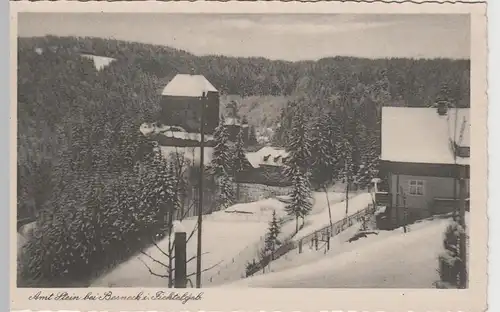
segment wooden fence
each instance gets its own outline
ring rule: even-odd
[[[329,238],[337,235],[351,226],[356,222],[361,222],[363,218],[374,213],[375,209],[374,204],[369,204],[368,207],[342,219],[332,224],[318,230],[304,237],[297,241],[292,240],[295,235],[295,232],[290,238],[286,239],[284,244],[282,245],[271,254],[265,256],[257,262],[254,262],[252,266],[247,270],[246,275],[247,277],[251,276],[260,271],[264,271],[267,266],[273,261],[283,256],[292,250],[297,249],[299,253],[302,253],[302,246],[309,243],[314,244],[317,246],[319,241],[325,241],[329,242]]]

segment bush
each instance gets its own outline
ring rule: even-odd
[[[447,285],[458,285],[459,278],[463,268],[463,264],[460,258],[459,247],[459,242],[460,232],[462,229],[458,223],[454,222],[447,227],[444,236],[443,247],[444,245],[444,251],[438,256],[439,268],[438,270],[440,278],[440,284]]]
[[[253,262],[247,262],[245,268],[246,277],[252,276],[254,274],[258,271],[259,271],[260,267],[259,268],[259,263],[255,262],[255,260],[251,261]]]

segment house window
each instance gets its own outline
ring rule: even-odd
[[[421,180],[410,180],[409,183],[409,195],[418,196],[423,196],[424,194],[424,182]]]

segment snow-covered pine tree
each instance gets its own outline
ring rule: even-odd
[[[229,173],[231,169],[231,153],[229,145],[229,134],[225,126],[222,121],[216,128],[213,135],[215,143],[213,150],[213,154],[211,163],[211,167],[213,174],[217,177]]]
[[[372,179],[378,176],[378,166],[379,158],[378,154],[377,141],[376,137],[372,134],[368,134],[366,138],[362,142],[360,153],[360,163],[356,174],[358,186],[363,188],[368,186]]]
[[[225,174],[217,178],[217,182],[219,189],[220,194],[219,195],[219,206],[226,208],[230,207],[234,202],[234,194],[233,189],[232,180],[229,175]]]
[[[341,182],[345,184],[346,189],[345,190],[346,214],[348,214],[349,194],[350,188],[352,184],[357,180],[355,175],[356,171],[353,160],[353,144],[349,134],[345,134],[341,138],[337,148],[339,160],[338,165],[338,171]]]
[[[310,171],[311,163],[311,142],[308,131],[307,119],[303,111],[299,111],[293,118],[292,127],[289,136],[288,146],[286,148],[288,154],[284,170],[284,174],[289,178],[291,178],[298,174],[304,175]]]
[[[292,181],[293,186],[293,190],[291,194],[291,202],[287,205],[286,210],[289,215],[295,216],[296,222],[296,230],[298,233],[298,219],[301,218],[304,223],[304,217],[308,215],[312,207],[311,202],[310,176],[311,156],[311,143],[309,135],[305,108],[306,104],[298,106],[299,109],[293,119],[291,133],[290,131],[287,149],[288,154],[284,170],[284,174]]]
[[[273,145],[277,146],[286,147],[289,142],[289,134],[292,127],[293,121],[294,116],[297,114],[299,109],[297,101],[288,101],[285,107],[281,108],[279,120],[278,124],[274,132],[272,139]]]
[[[237,174],[244,170],[244,166],[246,162],[246,156],[244,152],[244,143],[243,130],[241,127],[238,133],[234,151],[233,156],[234,156],[232,161],[233,171],[233,179],[236,179]],[[236,183],[236,198],[239,199],[240,194],[240,187],[239,183]]]
[[[276,211],[273,211],[272,218],[270,222],[269,221],[268,233],[266,234],[265,241],[265,251],[271,253],[271,257],[273,257],[273,255],[280,243],[278,237],[281,231],[281,226],[276,214]]]
[[[333,225],[328,194],[328,186],[334,183],[337,175],[336,169],[337,163],[337,159],[335,143],[336,142],[335,121],[332,115],[321,113],[317,118],[312,128],[313,134],[311,141],[312,168],[311,179],[315,188],[320,189],[325,192],[329,213],[330,224]]]
[[[304,222],[304,219],[310,212],[312,208],[311,197],[311,193],[309,181],[309,174],[303,174],[299,172],[293,176],[292,181],[293,188],[290,196],[292,201],[284,208],[287,214],[295,217],[296,225],[296,233],[299,229],[298,221],[300,217]]]
[[[171,194],[167,203],[175,210],[180,209],[180,203],[181,187],[181,183],[182,177],[179,176],[179,172],[178,167],[173,159],[168,162],[167,172],[167,176],[170,181],[167,185],[168,189],[171,190]]]
[[[147,177],[144,187],[145,187],[146,199],[149,203],[157,208],[157,214],[163,223],[167,232],[171,227],[173,218],[176,211],[179,207],[179,195],[177,179],[174,167],[174,163],[166,160],[158,147],[154,149],[152,160],[149,165]]]
[[[215,146],[214,146],[211,164],[211,169],[215,179],[217,182],[220,194],[219,205],[225,207],[230,206],[234,201],[232,181],[231,177],[233,173],[231,151],[228,143],[229,141],[229,135],[223,121],[219,125],[215,130],[214,135]]]
[[[287,177],[292,180],[293,190],[291,196],[291,201],[285,209],[289,215],[295,216],[295,228],[298,233],[299,227],[299,218],[302,218],[302,222],[312,209],[311,200],[310,170],[311,164],[311,141],[309,136],[306,111],[307,104],[297,106],[297,114],[293,117],[292,124],[292,128],[290,132],[287,149],[288,155],[284,172]]]
[[[335,163],[336,158],[335,151],[335,134],[332,130],[328,116],[323,114],[316,117],[311,129],[312,129],[311,142],[311,160],[312,164],[311,173],[312,182],[314,187],[321,188],[332,179],[332,168]]]
[[[278,218],[275,210],[273,210],[271,222],[269,224],[269,232],[271,236],[275,239],[277,239],[281,231],[281,224],[279,219]]]

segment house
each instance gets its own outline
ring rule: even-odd
[[[278,186],[283,187],[292,185],[291,183],[283,173],[284,168],[288,154],[285,150],[268,146],[266,146],[255,152],[249,152],[245,154],[249,164],[246,169],[239,173],[236,178],[237,182],[244,183],[252,183],[270,186]]]
[[[205,133],[212,135],[219,122],[219,92],[203,75],[177,74],[165,87],[161,93],[161,100],[160,104],[161,108],[161,123],[170,126],[177,126],[182,128],[191,133],[199,133],[200,131],[202,102],[205,101]],[[204,100],[201,99],[205,96]]]
[[[432,215],[451,211],[457,207],[459,170],[463,169],[466,173],[467,203],[469,195],[470,120],[469,109],[418,108],[398,107],[383,107],[382,114],[381,164],[380,169],[382,180],[386,181],[387,193],[379,192],[376,196],[378,204],[385,200],[386,210],[386,215],[394,223],[400,224]]]

